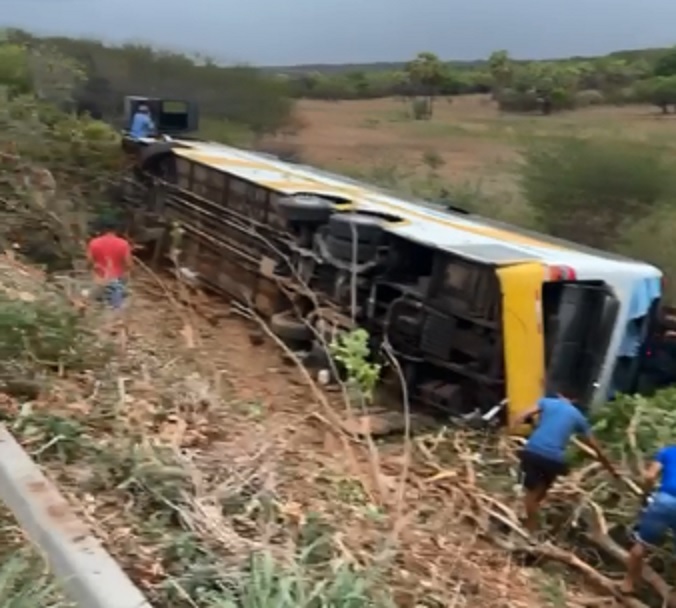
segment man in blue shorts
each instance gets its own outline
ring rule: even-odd
[[[593,435],[588,420],[569,398],[559,394],[556,398],[544,398],[539,401],[536,407],[517,417],[512,426],[517,427],[538,416],[537,426],[530,436],[520,456],[525,494],[524,499],[526,515],[524,526],[530,534],[537,530],[540,507],[552,485],[558,477],[568,474],[568,466],[566,462],[566,450],[572,437],[576,435],[596,453],[599,461],[613,476],[620,477],[613,466],[607,459]]]
[[[620,587],[621,592],[627,595],[632,594],[641,577],[643,563],[648,547],[659,545],[664,539],[666,532],[670,529],[676,536],[676,445],[670,445],[659,450],[644,472],[643,479],[643,487],[646,494],[652,491],[657,480],[661,475],[661,482],[657,491],[647,497],[645,506],[641,512],[634,530],[634,538],[635,542],[629,553],[626,575]]]

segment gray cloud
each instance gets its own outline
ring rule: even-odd
[[[201,52],[223,61],[271,65],[285,65],[299,63],[332,63],[406,60],[420,50],[430,50],[447,59],[474,59],[487,56],[493,49],[506,48],[515,56],[537,58],[606,53],[613,50],[654,46],[669,46],[676,42],[673,26],[676,16],[676,4],[670,0],[568,0],[564,2],[547,0],[349,0],[185,0],[0,0],[0,23],[36,31],[101,38],[110,42],[141,41],[164,47]]]

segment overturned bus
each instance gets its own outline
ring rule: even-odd
[[[183,228],[181,264],[211,288],[247,302],[268,318],[274,332],[302,348],[316,335],[306,326],[350,328],[359,325],[368,331],[376,348],[385,341],[402,367],[411,399],[456,415],[489,411],[502,402],[510,418],[528,408],[544,393],[562,393],[575,396],[584,408],[603,403],[616,391],[631,392],[638,386],[643,346],[656,320],[661,294],[661,271],[650,265],[482,218],[465,212],[398,196],[352,179],[221,144],[185,138],[125,138],[124,147],[132,157],[134,170],[124,189],[124,198],[133,210],[133,223],[162,256],[168,246],[170,228],[177,223]]]

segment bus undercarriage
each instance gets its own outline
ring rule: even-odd
[[[472,256],[458,247],[451,252],[400,237],[386,227],[396,224],[397,217],[356,211],[345,198],[301,192],[288,196],[174,153],[172,143],[139,144],[126,139],[125,149],[135,157],[134,177],[125,181],[121,195],[134,239],[151,244],[157,261],[179,246],[180,256],[172,260],[211,289],[246,303],[267,318],[273,331],[295,349],[311,352],[309,359],[327,360],[324,345],[336,332],[361,327],[369,332],[372,353],[379,353],[384,344],[399,362],[411,400],[456,417],[490,412],[518,389],[518,382],[507,388],[506,377],[530,377],[529,388],[519,396],[520,407],[546,392],[573,391],[583,405],[590,401],[616,322],[617,300],[603,283],[567,282],[547,283],[545,278],[517,278],[516,292],[526,288],[540,292],[544,329],[520,334],[519,323],[536,327],[535,299],[525,303],[522,312],[504,311],[506,269],[499,266],[500,245],[484,247],[483,256]],[[180,244],[176,242],[173,226],[181,226]],[[493,263],[487,249],[496,256]]]
[[[172,154],[163,143],[141,150],[135,178],[126,180],[122,196],[133,238],[153,245],[155,259],[165,258],[172,246],[172,225],[181,227],[179,265],[198,275],[200,282],[212,289],[249,304],[269,319],[271,328],[293,348],[308,350],[318,356],[317,334],[329,340],[334,332],[360,327],[368,330],[374,354],[384,342],[400,363],[411,399],[453,415],[486,412],[505,398],[500,289],[494,268],[387,233],[384,225],[392,218],[343,210],[345,201],[301,193],[290,198]]]

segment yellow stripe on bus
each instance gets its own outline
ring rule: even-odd
[[[208,166],[218,170],[227,171],[229,167],[235,167],[266,170],[266,167],[259,162],[248,160],[231,158],[227,159],[220,156],[206,153],[202,153],[191,150],[175,149],[177,155]]]
[[[407,220],[417,219],[452,228],[469,233],[511,243],[562,251],[571,251],[568,248],[502,229],[485,226],[474,226],[456,222],[450,219],[436,217],[410,209],[404,209],[393,203],[372,198],[368,190],[351,186],[335,186],[309,176],[297,173],[290,169],[286,171],[264,161],[248,161],[209,154],[205,154],[189,149],[175,149],[176,154],[207,165],[218,170],[227,171],[229,166],[255,169],[279,173],[288,179],[280,180],[256,180],[260,185],[275,190],[291,190],[296,189],[300,192],[307,192],[307,186],[302,188],[303,184],[312,184],[317,193],[337,192],[337,194],[348,193],[363,199],[373,206],[379,207],[387,213],[398,215]],[[360,203],[355,202],[357,210]]]

